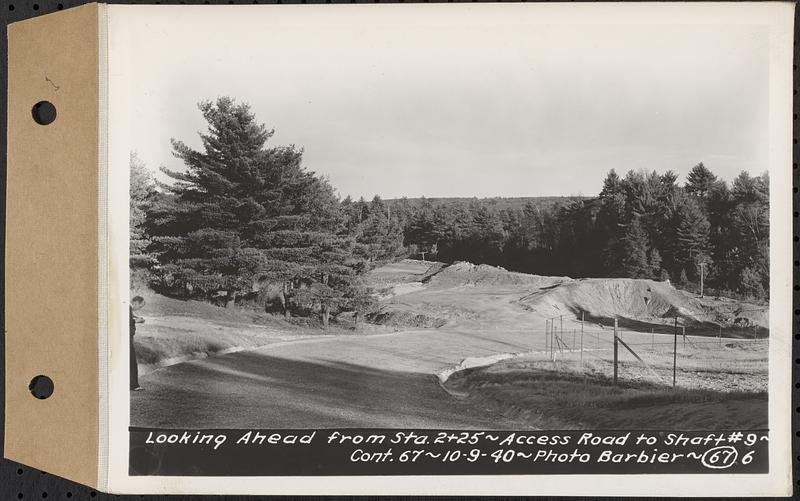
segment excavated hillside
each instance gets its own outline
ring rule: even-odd
[[[435,273],[430,273],[424,282],[432,286],[441,288],[454,287],[506,286],[545,287],[570,279],[566,277],[554,277],[534,275],[508,271],[504,268],[483,264],[476,265],[468,262],[460,261],[447,266],[440,267]]]
[[[669,283],[643,279],[611,278],[576,279],[523,274],[488,265],[457,262],[451,265],[405,260],[374,272],[383,279],[386,293],[381,295],[381,307],[370,317],[373,322],[397,326],[438,327],[454,323],[485,324],[486,329],[498,329],[504,325],[539,324],[539,320],[564,315],[576,320],[583,313],[586,320],[606,324],[616,318],[632,327],[636,324],[668,324],[677,316],[682,324],[746,328],[754,326],[768,329],[768,315],[765,307],[722,298],[700,298],[676,288]]]
[[[649,319],[678,316],[690,318],[703,313],[703,305],[667,283],[649,280],[617,278],[619,279],[583,279],[566,282],[534,292],[521,298],[520,303],[529,309],[548,317],[564,314],[568,312],[578,314],[582,311],[589,316],[599,318],[610,318],[619,317],[635,319]]]
[[[615,318],[647,323],[665,323],[677,316],[684,324],[700,324],[747,328],[754,326],[768,328],[767,308],[722,298],[700,298],[674,287],[668,282],[639,279],[618,278],[614,279],[584,279],[565,281],[552,287],[533,292],[520,298],[519,304],[530,311],[546,317],[568,314],[579,316],[583,313],[587,319],[610,321]]]

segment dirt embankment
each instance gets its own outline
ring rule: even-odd
[[[569,314],[574,318],[580,318],[582,313],[587,320],[612,322],[614,318],[635,322],[661,324],[678,317],[680,322],[687,325],[716,324],[725,327],[749,327],[756,325],[762,328],[768,328],[768,313],[766,307],[717,298],[700,298],[674,287],[670,283],[641,279],[618,278],[614,279],[582,279],[565,281],[549,288],[543,288],[520,298],[519,305],[546,318]]]
[[[370,275],[370,281],[377,291],[381,303],[379,311],[370,316],[372,321],[397,327],[440,327],[454,321],[468,320],[477,327],[479,322],[487,322],[486,327],[495,328],[520,322],[525,325],[539,325],[544,319],[563,316],[574,322],[584,316],[586,321],[609,326],[616,317],[624,328],[645,331],[672,323],[675,316],[683,326],[707,330],[716,336],[716,328],[733,329],[768,328],[768,312],[766,307],[723,298],[700,297],[676,288],[668,282],[640,279],[614,278],[577,279],[532,275],[508,271],[500,267],[462,262],[446,265],[441,263],[405,260],[374,270]]]
[[[467,262],[460,261],[448,266],[444,266],[437,272],[431,273],[425,281],[428,285],[439,288],[458,287],[475,287],[520,286],[528,288],[537,288],[550,286],[570,279],[566,277],[554,277],[534,275],[509,271],[503,268],[482,264],[477,265]]]

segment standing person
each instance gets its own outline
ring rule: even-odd
[[[130,312],[129,329],[130,347],[129,345],[130,355],[130,389],[134,391],[139,391],[143,390],[138,381],[138,367],[134,344],[134,338],[137,323],[144,323],[144,318],[134,315],[134,311],[137,311],[145,305],[145,300],[140,296],[135,296],[131,301]]]

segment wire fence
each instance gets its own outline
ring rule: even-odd
[[[616,385],[633,381],[681,387],[687,386],[717,389],[765,390],[767,382],[768,350],[767,307],[755,309],[732,309],[729,315],[718,311],[684,317],[661,318],[649,323],[617,319],[593,319],[587,322],[585,313],[576,319],[573,315],[552,317],[546,320],[541,348],[546,358],[553,362],[560,362],[567,370],[608,376]]]

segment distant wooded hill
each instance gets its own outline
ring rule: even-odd
[[[407,200],[412,207],[420,207],[425,200],[435,204],[463,204],[473,202],[490,207],[496,210],[522,210],[528,203],[541,208],[551,208],[558,205],[564,205],[574,201],[589,200],[597,197],[573,196],[542,196],[538,197],[486,197],[482,198],[474,197],[428,197],[383,199],[387,203],[397,203],[403,200]]]

